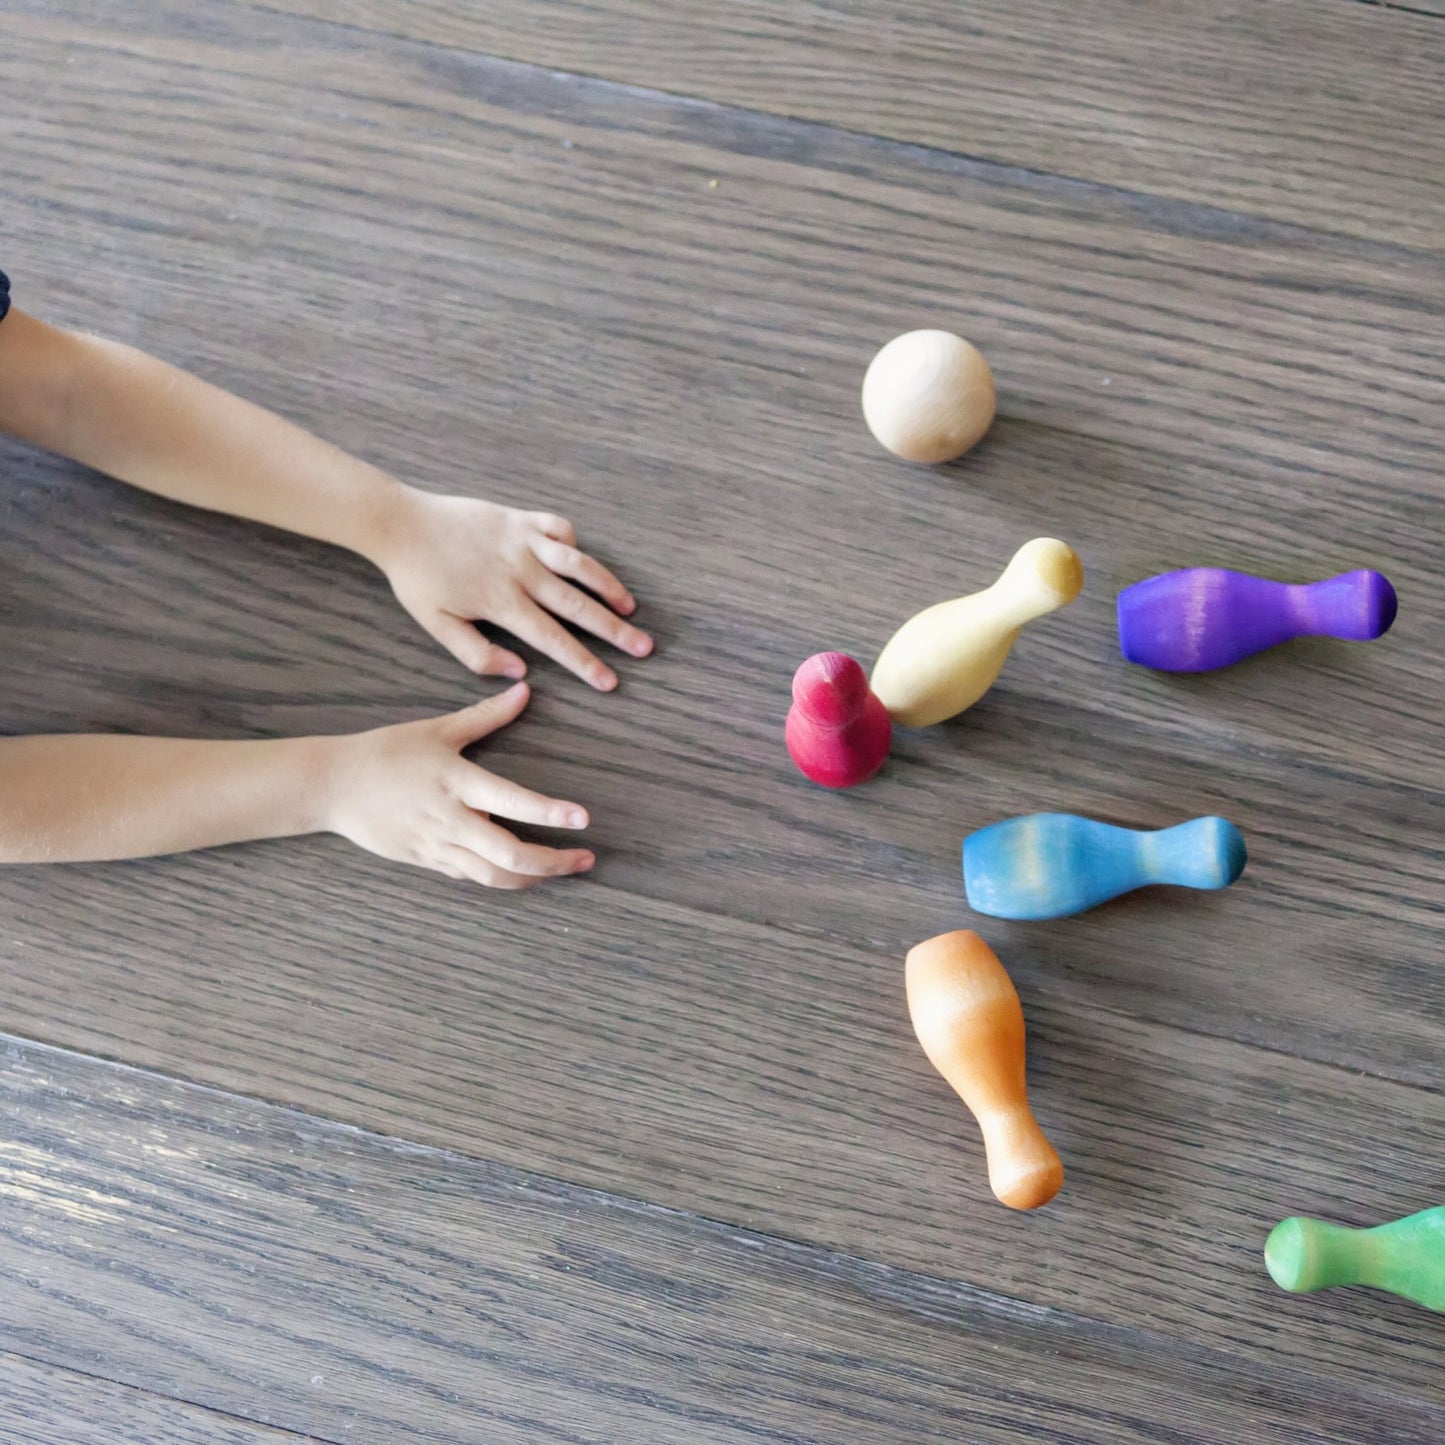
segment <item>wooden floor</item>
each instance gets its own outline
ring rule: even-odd
[[[126,865],[0,872],[0,1438],[7,1442],[1003,1441],[1438,1442],[1445,1438],[1445,1318],[1365,1290],[1290,1298],[1263,1271],[1263,1237],[1290,1212],[1371,1223],[1445,1201],[1444,769],[1445,5],[1286,0],[1246,7],[1125,0],[837,0],[248,0],[0,0],[0,259],[27,310],[156,350],[421,484],[558,509],[637,591],[660,650],[603,699],[541,662],[533,710],[489,752],[501,771],[592,806],[597,876],[523,897],[482,893],[318,839]],[[101,729],[225,737],[350,730],[460,705],[476,688],[403,615],[365,564],[316,545],[168,505],[0,443],[0,718],[6,731]],[[905,949],[969,919],[956,867],[963,833],[1003,815],[1042,808],[1149,826],[1222,811],[1247,834],[1250,868],[1226,895],[1145,894],[1055,925],[983,924],[1024,998],[1035,1109],[1069,1170],[1064,1194],[1036,1217],[1007,1212],[987,1192],[976,1128],[914,1043],[901,991]],[[779,744],[792,668],[825,646],[871,657],[918,606],[987,584],[1016,545],[1038,533],[1071,540],[1089,572],[1082,600],[1026,636],[991,696],[956,725],[901,736],[884,777],[857,794],[825,795],[794,775]],[[1183,680],[1124,666],[1112,630],[1116,590],[1153,571],[1200,562],[1301,577],[1375,565],[1399,587],[1400,622],[1377,646],[1304,643],[1219,675]],[[875,347],[920,324],[971,335],[997,371],[1001,420],[973,457],[940,472],[892,464],[862,429],[857,385]]]

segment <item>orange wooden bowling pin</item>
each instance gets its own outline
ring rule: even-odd
[[[1049,1202],[1062,1187],[1063,1167],[1057,1154],[1043,1134],[1028,1107],[1025,1076],[1025,1029],[1021,1005],[1014,985],[994,952],[978,934],[960,929],[914,946],[906,960],[907,1000],[914,1028],[928,1058],[976,1115],[983,1134],[991,1188],[1000,1201],[1015,1209],[1035,1209]]]

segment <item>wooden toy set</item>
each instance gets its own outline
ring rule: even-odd
[[[1023,627],[1070,603],[1083,588],[1083,566],[1064,542],[1040,537],[1019,549],[992,587],[929,607],[903,624],[877,656],[870,679],[856,660],[837,652],[818,653],[798,667],[785,732],[787,748],[799,771],[826,788],[847,788],[872,779],[888,757],[893,726],[930,727],[971,708],[996,681]],[[1053,1200],[1063,1182],[1063,1165],[1030,1111],[1025,1078],[1025,1026],[1018,994],[999,958],[977,933],[961,929],[918,944],[906,957],[907,1006],[924,1053],[975,1115],[983,1136],[990,1186],[1001,1202],[1015,1209],[1032,1210]],[[966,901],[979,914],[1013,920],[1059,919],[1083,912],[1142,886],[1226,889],[1246,867],[1246,845],[1238,828],[1221,817],[1200,817],[1154,831],[1138,831],[1068,814],[1045,813],[1005,819],[970,834],[961,847]],[[1160,671],[1195,672],[1222,668],[1301,636],[1371,641],[1388,631],[1396,616],[1397,596],[1385,576],[1363,570],[1297,586],[1215,567],[1165,573],[1123,589],[1117,600],[1119,642],[1125,660]],[[994,382],[977,348],[947,332],[928,330],[897,337],[878,353],[864,377],[864,419],[882,446],[908,460],[935,464],[959,457],[983,437],[994,416]],[[1354,1230],[1301,1218],[1286,1219],[1270,1234],[1265,1253],[1269,1273],[1284,1289],[1302,1292],[1350,1282],[1376,1285],[1436,1310],[1445,1310],[1445,1205],[1375,1229]]]

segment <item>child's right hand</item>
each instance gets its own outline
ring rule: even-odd
[[[584,828],[589,816],[579,805],[550,799],[498,777],[458,756],[463,748],[511,723],[526,707],[530,693],[521,682],[504,693],[449,715],[336,738],[330,781],[329,829],[387,859],[433,869],[451,877],[503,888],[522,889],[553,877],[588,871],[596,860],[589,851],[525,844],[490,816],[551,827]]]

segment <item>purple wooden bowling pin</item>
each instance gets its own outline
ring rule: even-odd
[[[1191,568],[1158,575],[1122,590],[1117,605],[1120,645],[1127,661],[1163,671],[1200,672],[1225,667],[1290,639],[1303,636],[1325,636],[1358,641],[1376,639],[1388,630],[1396,617],[1397,599],[1391,583],[1378,572],[1361,569],[1314,583],[1294,585],[1218,568]]]
[[[829,788],[846,788],[870,779],[885,762],[891,745],[892,725],[889,715],[869,686],[867,678],[857,660],[836,651],[813,655],[798,668],[792,685],[793,703],[786,720],[785,739],[791,757],[802,772],[814,782]]]

